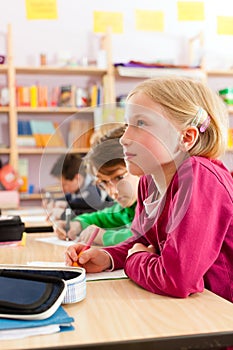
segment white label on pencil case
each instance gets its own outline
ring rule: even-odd
[[[47,276],[51,272],[54,276],[59,277],[62,275],[61,279],[63,279],[66,285],[66,292],[62,304],[66,304],[78,302],[86,298],[86,272],[84,268],[78,267],[57,267],[52,264],[46,264],[46,266],[18,265],[8,265],[0,264],[0,269],[28,270],[36,272],[44,272]],[[69,273],[72,273],[72,277],[69,276]]]

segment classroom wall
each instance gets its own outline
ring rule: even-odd
[[[95,58],[97,46],[97,41],[93,39],[93,11],[105,11],[122,13],[123,19],[123,33],[112,35],[113,49],[113,61],[118,62],[132,59],[139,60],[157,60],[166,59],[178,64],[187,62],[187,40],[203,30],[205,40],[205,52],[207,68],[226,67],[233,66],[233,52],[231,48],[233,44],[233,35],[217,35],[217,22],[218,16],[233,16],[232,0],[223,0],[219,1],[207,0],[200,1],[204,8],[204,19],[197,21],[178,21],[178,0],[147,0],[143,2],[139,0],[97,0],[87,0],[83,1],[71,0],[57,0],[57,19],[49,20],[27,20],[26,15],[26,0],[0,0],[0,40],[2,39],[1,32],[5,30],[7,23],[12,23],[13,27],[15,61],[16,65],[39,65],[39,56],[42,51],[46,53],[49,62],[53,62],[59,53],[69,52],[78,59],[84,56]],[[161,11],[164,15],[164,28],[162,32],[141,31],[135,29],[135,10]],[[94,37],[98,38],[99,34],[95,33]]]

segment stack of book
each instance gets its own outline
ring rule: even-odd
[[[84,88],[75,86],[70,84],[53,87],[50,93],[47,86],[34,85],[30,86],[16,86],[16,103],[18,107],[30,107],[34,108],[39,107],[46,107],[51,106],[80,108],[89,106],[94,107],[101,105],[103,102],[103,90],[101,86],[95,83],[88,87]],[[8,102],[9,104],[9,97]],[[1,104],[1,98],[0,101]]]
[[[66,144],[59,128],[57,124],[51,121],[39,120],[29,120],[31,121],[23,120],[18,120],[18,130],[17,145],[24,147],[66,147]]]
[[[75,329],[72,324],[74,321],[74,319],[68,315],[61,305],[56,312],[50,317],[46,319],[40,320],[24,320],[16,319],[0,318],[0,340],[25,338],[30,336],[37,335],[50,334],[63,331],[70,331]]]

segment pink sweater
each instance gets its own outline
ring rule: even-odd
[[[201,292],[205,287],[233,303],[233,182],[230,174],[220,161],[209,160],[202,157],[191,157],[182,164],[173,178],[170,184],[166,194],[155,216],[150,219],[146,213],[143,202],[156,189],[153,181],[150,176],[140,178],[138,202],[132,228],[134,236],[119,245],[105,249],[112,256],[115,270],[124,267],[127,275],[139,285],[153,293],[178,297],[186,297],[192,293]],[[136,242],[140,242],[147,246],[152,245],[156,248],[156,253],[140,252],[134,254],[127,258],[127,252]]]

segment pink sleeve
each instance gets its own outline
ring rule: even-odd
[[[201,292],[204,287],[204,276],[211,268],[211,279],[218,269],[224,269],[228,273],[225,266],[226,262],[223,251],[219,257],[223,244],[224,238],[228,237],[227,241],[231,248],[222,248],[232,252],[233,246],[230,240],[230,231],[232,231],[232,201],[226,188],[216,176],[199,165],[195,170],[192,177],[187,176],[179,179],[179,185],[170,188],[171,194],[167,216],[167,223],[157,227],[158,230],[166,228],[165,239],[159,255],[145,252],[139,252],[132,255],[126,260],[125,267],[125,272],[131,279],[144,288],[156,294],[167,295],[178,297],[186,297],[192,293]],[[155,239],[155,233],[151,240]],[[215,276],[214,280],[219,280]],[[217,258],[219,259],[216,265]]]
[[[124,267],[125,261],[129,250],[135,243],[139,242],[145,245],[149,244],[145,237],[143,237],[140,229],[141,225],[140,221],[144,219],[143,210],[144,212],[143,199],[141,195],[142,194],[146,195],[147,191],[147,181],[146,177],[140,178],[138,193],[138,197],[134,220],[133,220],[132,224],[131,229],[133,236],[121,243],[112,247],[105,248],[103,249],[111,255],[113,263],[113,269],[120,269]]]

